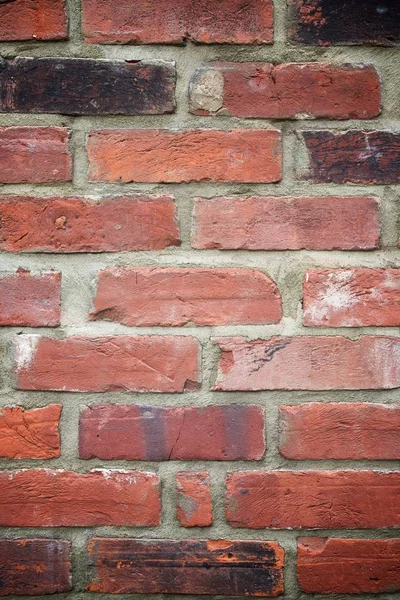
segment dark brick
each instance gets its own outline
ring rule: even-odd
[[[329,182],[334,183],[389,184],[400,183],[400,134],[387,131],[351,131],[301,131],[301,136],[306,148],[308,162],[303,172],[302,168],[298,168],[297,173],[298,178],[311,180],[317,183]]]
[[[174,98],[175,70],[171,64],[147,64],[140,61],[121,61],[115,62],[100,60],[60,58],[17,58],[12,60],[3,60],[0,64],[0,110],[4,112],[55,113],[77,115],[98,115],[117,114],[130,115],[170,113],[174,111]]]
[[[290,36],[294,41],[314,45],[354,45],[358,44],[390,46],[400,42],[400,3],[396,0],[344,0],[288,0],[294,22],[290,30]]]
[[[125,594],[130,593],[202,594],[239,595],[266,597],[277,596],[283,593],[283,573],[284,551],[276,542],[212,540],[147,540],[94,538],[89,541],[89,551],[92,580],[87,589],[92,592]]]
[[[52,594],[71,591],[71,586],[70,569],[71,571],[70,554],[71,543],[68,541],[44,539],[25,539],[11,540],[1,539],[0,544],[0,597],[9,596]]]

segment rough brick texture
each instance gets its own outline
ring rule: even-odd
[[[347,327],[380,326],[400,326],[400,269],[376,269],[361,268],[357,269],[317,270],[307,271],[305,277],[303,291],[304,324],[310,326]]]
[[[249,323],[275,323],[280,321],[282,314],[280,294],[275,284],[265,275],[259,271],[238,269],[136,268],[113,268],[100,273],[97,292],[91,317],[94,320],[109,320],[137,326],[178,326],[190,323],[201,326]]]
[[[80,474],[68,471],[42,470],[4,471],[0,474],[2,494],[2,510],[0,517],[0,526],[35,527],[63,527],[80,526],[87,527],[112,525],[141,526],[157,526],[160,520],[160,496],[158,475],[136,471],[113,471],[101,470]]]
[[[27,335],[16,338],[16,354],[17,388],[28,390],[84,391],[93,392],[118,391],[158,392],[180,392],[198,387],[198,361],[199,349],[197,340],[189,337],[145,336],[132,337],[128,336],[86,337],[72,337],[61,340],[33,335]]]
[[[174,112],[174,90],[175,72],[171,63],[149,64],[139,61],[124,61],[116,62],[84,59],[58,58],[17,58],[10,61],[4,61],[0,66],[0,88],[5,87],[6,91],[0,98],[0,108],[1,112],[38,113],[58,113],[70,115],[96,115],[119,114],[125,115],[158,114]],[[11,80],[13,84],[11,90],[6,83]]]
[[[62,407],[58,403],[41,408],[33,409],[25,409],[19,406],[0,408],[0,457],[19,459],[27,458],[32,459],[45,459],[58,458],[60,454],[60,446],[59,423]]]
[[[176,477],[177,509],[177,516],[180,523],[183,527],[204,527],[211,526],[213,522],[212,505],[209,474],[206,472],[198,472],[191,471],[187,472],[179,472]]]
[[[93,566],[93,578],[88,588],[90,592],[123,593],[214,594],[226,596],[234,595],[264,597],[279,596],[283,591],[283,574],[284,552],[278,543],[259,541],[202,540],[146,540],[94,538],[89,541],[89,553]]]
[[[221,350],[219,365],[219,379],[214,389],[221,391],[246,390],[250,391],[265,390],[284,390],[391,389],[400,387],[400,339],[395,337],[373,336],[363,336],[358,340],[353,340],[343,337],[319,337],[277,337],[266,340],[249,341],[240,337],[215,339]],[[374,359],[379,355],[379,361]]]
[[[80,456],[85,459],[96,457],[108,460],[115,459],[158,461],[169,460],[260,460],[265,452],[264,416],[262,408],[258,406],[231,405],[227,406],[208,406],[204,408],[190,407],[174,407],[162,408],[149,406],[109,405],[92,405],[83,411],[80,422]]]
[[[0,325],[40,327],[52,327],[60,324],[61,278],[61,273],[52,273],[34,274],[24,270],[20,270],[13,274],[0,274]]]
[[[312,403],[295,406],[282,406],[280,410],[281,416],[281,435],[279,449],[281,454],[287,458],[300,460],[315,459],[321,460],[325,459],[384,460],[393,459],[400,460],[400,407],[395,405],[388,406],[363,403],[331,403]]]
[[[269,63],[217,63],[216,65],[197,70],[191,82],[191,111],[198,115],[217,114],[221,112],[237,117],[285,119],[323,118],[338,119],[366,119],[375,117],[379,114],[381,105],[380,83],[378,74],[373,66],[361,65],[328,65],[321,63],[289,63],[275,66]]]
[[[40,41],[51,40],[63,40],[68,38],[67,21],[64,0],[24,0],[4,1],[0,3],[0,42],[7,41],[36,40]]]
[[[396,1],[367,0],[361,3],[356,0],[287,0],[289,6],[292,10],[293,21],[292,26],[289,30],[293,41],[309,44],[316,44],[324,46],[335,45],[355,45],[360,44],[389,46],[400,43],[400,7]]]
[[[72,589],[71,582],[71,542],[61,540],[41,539],[0,539],[0,597],[7,596],[37,595],[68,592]]]
[[[70,181],[72,177],[72,164],[68,146],[68,130],[55,127],[0,127],[0,183],[53,183]]]
[[[299,198],[271,197],[258,197],[240,198],[230,197],[206,199],[200,198],[195,199],[192,234],[191,240],[193,248],[202,249],[295,250],[305,249],[322,250],[346,249],[353,250],[372,249],[378,247],[380,235],[379,226],[379,207],[375,198],[363,197],[333,197],[303,197]]]
[[[274,472],[248,471],[231,473],[227,478],[227,495],[226,512],[228,521],[232,527],[283,529],[290,528],[324,529],[365,529],[391,527],[400,527],[400,500],[399,493],[400,473],[390,473],[370,471],[280,471]]]
[[[195,130],[180,132],[161,130],[93,130],[88,137],[89,179],[93,181],[174,183],[195,181],[261,183],[278,182],[281,178],[281,156],[280,132],[274,129],[264,130],[235,130],[229,131],[207,130]]]
[[[400,0],[16,0],[0,1],[0,596],[43,599],[52,593],[61,600],[128,598],[235,598],[280,596],[284,600],[361,595],[382,600],[399,595],[396,531],[400,526],[400,228],[399,198],[400,170]],[[298,541],[299,535],[320,536],[314,541]]]
[[[400,591],[400,539],[337,539],[315,538],[298,538],[298,551],[297,572],[300,588],[307,593],[332,594],[393,593]]]
[[[271,0],[204,0],[200,3],[196,0],[148,0],[137,2],[121,0],[117,11],[107,0],[83,0],[83,28],[86,39],[89,43],[184,44],[188,40],[199,43],[258,44],[273,43],[273,4]]]
[[[304,165],[299,165],[297,173],[299,178],[311,180],[318,183],[328,182],[337,183],[384,184],[400,184],[400,134],[387,131],[365,131],[303,131],[299,133],[302,149],[306,155]]]
[[[31,252],[38,251],[64,253],[79,252],[110,252],[156,250],[180,244],[178,228],[173,198],[169,196],[146,196],[132,195],[94,200],[82,198],[8,196],[0,197],[0,215],[3,225],[0,249],[12,252]],[[32,228],[32,222],[37,224]]]

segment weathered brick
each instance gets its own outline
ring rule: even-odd
[[[317,183],[329,182],[334,183],[387,184],[393,184],[400,183],[400,134],[387,131],[319,131],[312,130],[299,132],[301,143],[306,155],[305,166],[297,166],[297,178],[311,180]]]
[[[40,40],[63,40],[68,38],[67,18],[65,9],[64,0],[4,0],[0,4],[0,41],[19,41],[35,39]]]
[[[92,130],[88,137],[89,179],[93,181],[174,183],[195,181],[264,183],[280,181],[282,167],[281,136],[277,129],[257,130],[248,129],[227,131],[211,130],[190,130],[180,131],[158,130],[111,129],[107,130]]]
[[[393,593],[400,590],[400,539],[353,539],[331,538],[308,538],[298,538],[297,576],[300,588],[305,592],[319,594],[353,594],[376,593]]]
[[[399,492],[400,472],[350,471],[277,471],[273,472],[251,471],[230,473],[227,478],[227,496],[226,513],[230,526],[257,529],[267,528],[274,529],[362,529],[400,527],[400,496]]]
[[[92,592],[125,594],[132,593],[223,595],[268,597],[281,595],[283,591],[283,578],[284,552],[280,545],[274,542],[255,541],[205,540],[152,540],[92,538],[89,542],[89,556],[92,579],[87,589]]]
[[[360,44],[389,46],[400,43],[400,8],[396,0],[365,0],[361,2],[354,0],[288,0],[293,20],[290,30],[291,39],[296,42],[325,46],[334,45],[351,45]]]
[[[17,378],[17,388],[28,390],[80,391],[97,392],[113,391],[162,392],[181,392],[198,388],[199,343],[195,338],[180,336],[136,336],[72,337],[61,339],[41,337],[37,335],[25,335],[15,338]]]
[[[175,69],[171,63],[147,63],[140,61],[118,61],[66,58],[17,58],[0,62],[0,90],[4,88],[4,92],[0,96],[0,112],[37,113],[57,113],[71,115],[106,115],[111,114],[133,115],[170,113],[174,111]],[[13,86],[7,85],[11,79]]]
[[[40,539],[0,539],[0,597],[28,595],[39,596],[43,595],[67,592],[71,590],[71,542],[62,540]]]
[[[204,527],[211,526],[213,521],[210,479],[208,472],[201,472],[188,471],[177,473],[176,477],[177,507],[177,517],[182,527]]]
[[[199,249],[206,249],[289,250],[309,249],[314,250],[363,250],[377,248],[379,244],[380,233],[379,218],[379,205],[373,197],[332,197],[295,198],[285,197],[260,197],[238,198],[232,197],[205,199],[199,198],[195,199],[191,242],[193,247]]]
[[[68,130],[56,127],[1,127],[0,132],[0,183],[52,183],[72,181],[72,164],[68,146]]]
[[[18,406],[0,408],[0,457],[19,459],[23,458],[38,459],[48,459],[60,457],[60,446],[59,423],[62,405],[53,404],[42,408],[28,409]]]
[[[308,326],[346,327],[379,326],[400,326],[400,269],[385,269],[359,268],[357,269],[319,269],[307,271],[303,286],[303,306],[304,312],[303,323]]]
[[[388,406],[362,403],[330,403],[311,403],[294,406],[281,406],[280,410],[281,424],[281,429],[279,449],[280,453],[287,458],[300,460],[304,459],[377,460],[400,459],[400,406],[392,405]]]
[[[0,196],[0,216],[3,225],[0,249],[12,252],[32,252],[37,251],[62,253],[81,252],[113,252],[163,249],[169,246],[178,246],[180,242],[174,201],[171,196],[153,196],[134,195],[130,196],[107,197],[96,201],[83,198]]]
[[[2,494],[2,510],[0,514],[0,526],[22,527],[107,526],[155,526],[159,524],[161,511],[159,481],[157,474],[136,471],[98,470],[82,474],[69,471],[42,470],[10,471],[0,472],[0,479]]]
[[[180,326],[190,323],[200,326],[212,325],[274,323],[279,322],[282,317],[281,299],[278,288],[263,272],[247,269],[168,268],[111,268],[100,272],[93,310],[90,316],[91,320],[107,320],[121,322],[127,325],[146,326]]]
[[[261,44],[268,44],[273,42],[273,7],[272,0],[218,0],[204,0],[200,3],[196,0],[146,0],[139,2],[132,2],[128,0],[120,0],[118,10],[105,0],[83,0],[83,28],[86,41],[90,43],[119,43],[150,44],[154,43],[183,44],[188,40],[200,43]]]
[[[276,65],[257,62],[259,63],[219,63],[198,69],[191,80],[190,87],[191,112],[200,115],[221,114],[239,117],[285,119],[323,118],[336,119],[366,119],[375,117],[380,113],[381,105],[380,79],[376,70],[372,65],[339,65],[319,63],[293,63]]]
[[[219,379],[214,389],[220,391],[246,390],[251,391],[280,389],[285,390],[376,389],[390,389],[400,387],[400,338],[379,336],[362,336],[357,340],[351,340],[345,337],[275,337],[265,340],[247,341],[244,337],[219,338],[215,340],[222,351],[219,363]]]
[[[39,274],[34,274],[20,269],[15,273],[0,274],[0,326],[24,326],[35,327],[46,326],[53,327],[60,324],[61,274],[52,272]]]
[[[229,405],[198,407],[167,407],[120,405],[93,405],[86,408],[81,415],[80,426],[80,457],[86,459],[97,457],[105,460],[114,459],[156,461],[171,460],[257,460],[262,459],[265,449],[264,414],[262,407],[234,404]]]

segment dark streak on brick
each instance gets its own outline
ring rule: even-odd
[[[276,353],[282,349],[286,348],[291,342],[290,338],[283,340],[279,340],[270,344],[264,348],[264,356],[261,357],[254,360],[254,366],[251,370],[251,372],[259,371],[264,364],[271,361]]]
[[[1,112],[55,113],[71,115],[132,115],[172,113],[175,107],[174,93],[175,79],[175,68],[170,64],[162,64],[137,62],[60,58],[17,58],[0,62],[0,108]]]
[[[353,131],[336,132],[328,131],[305,131],[301,132],[308,154],[309,166],[305,173],[298,172],[298,177],[302,179],[308,179],[318,183],[330,182],[335,183],[393,184],[400,183],[400,134],[387,131]]]
[[[391,46],[400,43],[400,3],[396,0],[333,0],[288,0],[294,22],[291,31],[291,37],[294,41],[308,44],[329,45],[353,45],[357,44]]]
[[[125,594],[130,593],[203,594],[239,595],[267,597],[280,595],[283,591],[283,566],[284,554],[282,549],[278,544],[271,542],[212,540],[146,540],[94,538],[89,541],[89,551],[92,580],[87,589],[92,592],[115,593]]]

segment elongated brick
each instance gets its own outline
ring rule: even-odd
[[[189,268],[110,268],[100,272],[97,291],[94,301],[94,308],[89,317],[94,320],[110,320],[138,326],[179,326],[189,323],[201,326],[246,323],[277,323],[282,317],[281,300],[279,290],[269,277],[259,271],[249,269]]]
[[[97,457],[107,460],[114,459],[157,461],[172,460],[260,460],[265,452],[264,411],[258,406],[232,404],[228,406],[184,407],[168,407],[117,405],[93,405],[86,408],[81,414],[80,427],[80,457],[86,459]]]
[[[161,506],[158,475],[137,471],[100,470],[82,474],[69,471],[39,469],[12,472],[0,471],[0,478],[2,501],[2,509],[0,515],[0,525],[8,527],[85,527],[113,525],[118,526],[157,526],[160,521]]]
[[[15,343],[16,353],[17,388],[29,390],[79,391],[98,392],[112,391],[163,392],[182,392],[186,389],[193,390],[199,387],[198,378],[199,344],[195,338],[180,336],[145,336],[69,337],[62,340],[31,335],[16,337]]]
[[[283,594],[283,575],[284,551],[277,543],[260,541],[202,540],[149,540],[92,538],[89,542],[89,553],[91,569],[91,581],[87,589],[92,592],[125,594],[130,593],[223,595],[269,597]]]
[[[171,196],[143,195],[133,195],[91,200],[84,198],[0,196],[0,215],[3,225],[0,249],[12,252],[34,252],[38,251],[61,253],[84,252],[112,252],[158,250],[171,246],[178,246],[180,242],[174,201]]]
[[[247,341],[244,337],[222,338],[215,339],[222,352],[219,363],[219,378],[214,389],[218,391],[298,390],[365,389],[391,389],[400,387],[400,338],[379,336],[361,336],[357,341],[338,336],[324,337],[320,336],[308,337],[287,337],[281,336],[263,340]]]
[[[17,58],[0,62],[0,90],[4,88],[4,93],[0,95],[0,112],[39,113],[55,113],[71,115],[135,115],[172,113],[174,108],[175,69],[171,63],[147,63],[140,61],[111,61],[74,58]],[[12,80],[12,87],[6,84]]]
[[[229,524],[234,527],[257,529],[267,528],[274,529],[366,529],[400,527],[400,472],[350,471],[247,471],[230,473],[227,477],[226,513]]]

